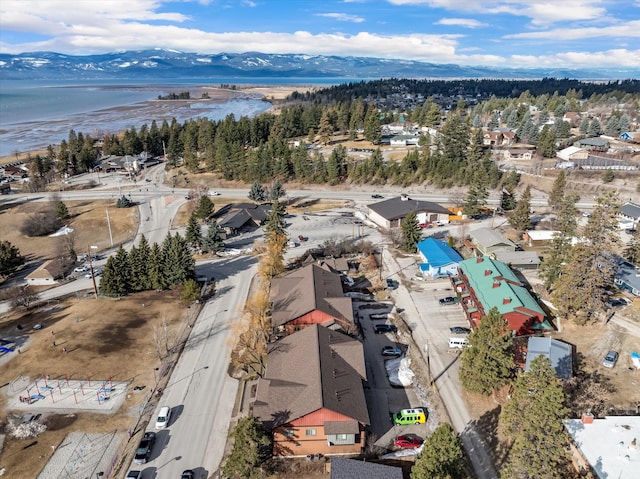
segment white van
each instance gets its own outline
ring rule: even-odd
[[[464,337],[450,337],[449,340],[449,349],[461,349],[465,347],[468,343],[468,339]]]
[[[160,429],[167,427],[169,425],[171,413],[171,408],[166,406],[161,408],[158,417],[156,421],[155,428]]]

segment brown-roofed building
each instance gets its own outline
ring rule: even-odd
[[[412,199],[408,195],[405,194],[369,205],[368,218],[373,222],[382,228],[389,229],[396,227],[400,227],[403,219],[410,213],[415,213],[419,224],[425,224],[434,223],[445,224],[449,222],[449,210],[436,203]]]
[[[360,454],[365,444],[364,427],[370,423],[362,382],[366,379],[366,370],[362,343],[346,335],[318,325],[313,325],[271,344],[265,374],[258,382],[253,414],[273,433],[273,454],[279,456],[304,456],[312,454]]]
[[[63,272],[61,266],[58,261],[52,260],[46,261],[31,273],[25,277],[25,279],[28,285],[37,286],[43,286],[57,283],[56,279],[62,277]]]
[[[218,226],[229,236],[237,234],[243,231],[253,230],[263,225],[267,218],[271,208],[271,206],[267,204],[239,203],[225,206],[217,212],[214,216],[217,220]]]
[[[348,331],[353,327],[353,311],[351,298],[344,296],[340,275],[331,271],[328,266],[319,266],[315,264],[311,264],[293,271],[280,278],[275,278],[271,280],[270,294],[272,326],[277,332],[289,334],[313,324],[319,324],[334,329],[340,329]]]

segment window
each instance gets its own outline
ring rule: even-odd
[[[293,437],[294,435],[294,430],[292,429],[284,429],[282,432],[282,434],[286,437]]]
[[[327,441],[330,446],[337,445],[351,445],[356,443],[356,434],[337,434],[335,435],[327,435]]]
[[[317,430],[314,428],[310,428],[312,429],[306,429],[306,436],[316,436],[317,434]]]

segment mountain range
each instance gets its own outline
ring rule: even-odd
[[[364,79],[397,78],[458,79],[487,78],[506,79],[567,78],[586,80],[608,80],[638,78],[640,73],[639,69],[573,69],[551,68],[515,69],[503,67],[462,66],[454,64],[439,64],[407,60],[377,58],[290,54],[275,54],[252,52],[233,54],[224,53],[214,54],[188,53],[164,49],[140,50],[91,55],[75,56],[52,52],[35,52],[16,54],[0,54],[0,80],[83,80],[118,79],[251,78],[352,78],[356,80]]]

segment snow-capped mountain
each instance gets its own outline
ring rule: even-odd
[[[213,54],[188,53],[163,49],[127,51],[85,56],[74,56],[51,52],[33,52],[14,55],[0,53],[0,79],[8,80],[67,79],[134,79],[155,78],[176,79],[193,78],[266,77],[299,78],[352,78],[356,79],[399,78],[540,78],[545,77],[587,79],[624,79],[640,77],[640,71],[631,69],[610,70],[530,69],[519,69],[459,66],[454,64],[436,64],[424,62],[376,58],[291,54],[274,54],[251,52],[236,54],[225,53]]]

